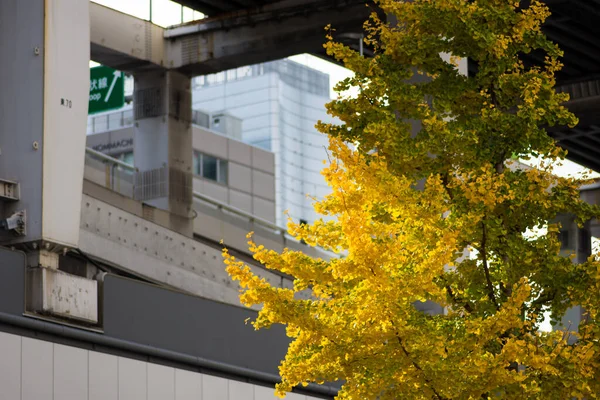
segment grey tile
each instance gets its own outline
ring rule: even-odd
[[[9,400],[20,399],[21,395],[21,342],[22,338],[19,336],[0,332],[0,400]]]

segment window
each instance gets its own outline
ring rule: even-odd
[[[133,151],[128,152],[124,153],[123,152],[122,161],[124,162],[131,165],[134,165],[134,155]]]
[[[201,175],[205,178],[217,181],[217,158],[205,154],[201,154],[201,163],[202,167],[201,171]]]
[[[125,163],[133,166],[134,162],[134,155],[133,151],[127,151],[129,152],[124,152],[117,155],[116,155],[111,156]]]
[[[193,170],[195,175],[227,185],[228,180],[227,178],[228,174],[228,164],[227,160],[223,160],[216,157],[195,151],[193,159]]]
[[[584,228],[579,228],[578,231],[578,251],[583,253],[588,254],[591,252],[591,238],[590,234],[588,230]]]

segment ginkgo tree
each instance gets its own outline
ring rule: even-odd
[[[224,251],[228,272],[242,286],[241,303],[263,306],[253,324],[257,329],[283,323],[292,342],[280,367],[281,382],[276,389],[281,396],[299,384],[341,381],[338,399],[543,399],[596,398],[600,390],[600,264],[593,256],[577,264],[560,252],[558,215],[572,215],[580,224],[600,215],[599,209],[580,200],[580,180],[553,176],[549,164],[566,156],[545,131],[553,125],[575,126],[577,119],[564,107],[568,95],[555,92],[555,74],[561,69],[561,50],[545,37],[541,28],[550,11],[541,1],[491,0],[376,0],[377,9],[365,24],[365,41],[375,53],[370,59],[329,38],[325,48],[355,74],[337,85],[338,98],[328,104],[328,112],[338,120],[333,124],[318,123],[319,130],[330,137],[330,164],[322,171],[333,192],[315,204],[315,210],[327,217],[305,226],[289,221],[289,232],[299,239],[337,254],[329,259],[312,258],[298,251],[275,252],[249,241],[253,257],[265,267],[289,275],[295,281],[292,289],[275,287],[253,274],[247,266]],[[577,332],[540,332],[545,313],[557,321],[574,304],[585,309],[585,317]],[[521,168],[506,161],[515,155],[524,158],[541,156],[549,162],[536,168]],[[419,311],[423,302],[437,303],[444,311],[434,315]],[[474,67],[468,74],[459,72],[458,59],[469,59]],[[308,289],[312,295],[304,300],[297,294]],[[539,227],[546,227],[536,235],[527,234]]]

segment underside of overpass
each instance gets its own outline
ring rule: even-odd
[[[208,18],[164,29],[148,22],[93,3],[90,4],[91,33],[91,56],[93,60],[120,70],[133,73],[157,67],[177,70],[189,76],[194,76],[217,72],[238,67],[282,58],[301,53],[313,53],[324,55],[323,46],[326,34],[325,27],[329,24],[335,28],[335,34],[341,37],[352,37],[361,32],[363,23],[374,9],[370,1],[360,0],[259,0],[239,0],[235,2],[215,0],[179,2],[207,14]],[[358,40],[352,39],[352,44],[358,48]],[[241,8],[236,6],[244,2],[248,7]]]
[[[304,0],[287,1],[283,0],[175,0],[176,2],[212,17],[216,20],[225,20],[229,18],[252,18],[271,9],[277,9],[275,18],[282,19],[297,11],[308,19],[313,14],[317,12],[327,12],[333,26],[336,30],[336,40],[344,41],[349,46],[358,50],[360,34],[362,30],[362,24],[375,8],[372,0],[347,1],[339,0],[334,1]],[[318,56],[331,60],[321,46],[324,37],[322,29],[317,29],[316,45],[306,51]],[[334,24],[331,11],[343,16],[343,23]]]
[[[600,171],[600,42],[598,38],[600,34],[600,0],[545,0],[552,12],[552,16],[547,20],[544,29],[546,34],[550,39],[559,44],[564,53],[563,61],[564,67],[560,75],[557,90],[570,93],[571,99],[568,107],[578,116],[580,123],[573,129],[563,127],[550,129],[549,134],[557,140],[559,145],[569,151],[568,158],[580,164],[596,171]]]
[[[208,18],[164,29],[150,23],[91,3],[91,45],[92,59],[115,68],[134,73],[153,68],[175,69],[189,76],[201,75],[281,58],[300,53],[311,53],[324,58],[324,27],[330,23],[335,29],[339,39],[357,49],[363,23],[375,8],[371,0],[177,0],[181,4],[207,14]],[[570,93],[571,99],[568,106],[579,118],[580,124],[572,130],[567,127],[552,127],[548,132],[568,153],[568,159],[600,172],[600,115],[597,105],[600,100],[600,42],[596,41],[600,33],[600,0],[545,0],[553,13],[543,27],[549,38],[560,45],[564,52],[564,67],[558,77],[557,90]],[[532,53],[526,56],[526,62],[538,64],[543,62],[543,54]]]
[[[274,4],[282,0],[175,0],[176,2],[210,16],[214,16],[228,13],[239,12],[255,9]],[[299,1],[298,4],[305,4],[305,1]]]
[[[570,93],[571,99],[568,106],[580,119],[579,125],[573,129],[559,127],[550,129],[549,134],[557,140],[558,144],[569,151],[568,159],[600,172],[600,43],[597,39],[600,35],[600,0],[544,0],[553,13],[544,26],[544,30],[549,39],[559,44],[564,53],[564,67],[560,74],[557,90]],[[266,21],[265,16],[282,21],[299,13],[304,15],[303,26],[314,24],[316,14],[327,14],[327,18],[338,30],[340,38],[360,34],[362,21],[366,18],[365,1],[273,0],[176,0],[181,4],[209,15],[210,19],[187,25],[187,32],[191,32],[189,26],[217,26],[221,29],[233,28],[242,23],[253,23],[253,21]],[[298,38],[289,37],[283,40],[293,42],[293,46],[285,45],[286,50],[270,50],[269,55],[257,54],[247,61],[258,62],[286,55],[286,51],[307,52],[323,57],[327,57],[320,45],[324,39],[318,23],[310,36],[298,29]],[[531,54],[526,57],[531,63],[541,63],[544,59],[542,54]],[[358,40],[351,40],[347,43],[352,47],[358,47]],[[215,64],[211,69],[216,70],[225,66]],[[185,32],[186,27],[182,27],[179,32]],[[361,6],[365,10],[357,13]]]

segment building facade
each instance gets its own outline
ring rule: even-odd
[[[195,78],[193,82],[193,108],[213,113],[224,111],[242,120],[242,141],[269,150],[275,154],[276,185],[276,220],[280,225],[286,222],[285,211],[296,221],[312,221],[318,218],[312,207],[315,198],[320,198],[330,192],[320,172],[327,157],[327,137],[316,130],[315,125],[317,121],[332,122],[332,118],[326,112],[325,105],[329,100],[329,75],[289,60],[279,60]]]
[[[275,163],[274,154],[264,149],[247,144],[239,140],[240,134],[240,120],[223,113],[211,115],[196,111],[193,118],[192,131],[192,145],[193,159],[192,170],[194,191],[222,203],[229,205],[249,214],[275,224]],[[134,134],[132,110],[126,109],[89,118],[88,125],[88,132],[93,129],[97,133],[87,134],[87,147],[134,166]],[[93,170],[87,172],[93,174]]]

